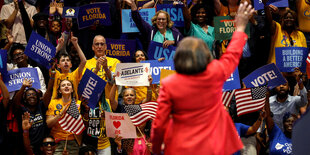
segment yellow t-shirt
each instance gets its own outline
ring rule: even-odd
[[[50,134],[56,139],[59,140],[66,140],[66,137],[68,137],[68,140],[73,140],[75,139],[74,134],[66,131],[62,129],[58,122],[52,127]],[[58,114],[65,106],[66,105],[71,103],[71,101],[67,103],[64,103],[61,98],[59,99],[52,99],[48,107],[48,109],[46,113],[47,116],[54,116]],[[77,100],[76,104],[77,104],[79,111],[80,109],[81,100]]]
[[[298,15],[299,27],[301,31],[306,32],[310,32],[310,5],[305,2],[305,0],[299,0],[297,4],[298,11]]]
[[[78,67],[76,70],[70,73],[61,73],[57,70],[56,69],[55,80],[53,87],[52,99],[55,99],[57,96],[57,92],[59,85],[60,81],[66,79],[70,80],[73,84],[74,89],[73,87],[73,89],[75,93],[77,99],[78,95],[78,85],[80,81],[82,76],[78,74]]]
[[[275,33],[272,37],[271,43],[271,47],[269,55],[268,63],[275,63],[275,48],[278,47],[307,47],[306,40],[304,34],[300,31],[297,30],[295,31],[289,36],[286,31],[283,31],[280,24],[276,22],[276,28]],[[290,36],[293,43],[291,46],[291,42],[289,37]]]
[[[136,93],[136,97],[135,104],[140,104],[147,96],[147,86],[135,86],[137,87],[133,87],[131,88],[135,89]],[[152,89],[152,97],[151,101],[157,101],[156,92],[156,90]]]
[[[107,58],[107,64],[110,70],[110,71],[115,72],[116,66],[117,63],[121,63],[120,62],[118,59],[109,57],[105,57]],[[92,71],[96,68],[96,64],[97,60],[96,58],[92,58],[92,59],[87,60],[87,62],[83,71],[83,75],[85,72],[86,68]],[[110,89],[111,91],[112,85],[108,83],[107,82],[105,89],[105,97],[108,98],[110,94]],[[107,81],[105,74],[105,72],[103,68],[102,68],[98,71],[97,75],[104,80]]]

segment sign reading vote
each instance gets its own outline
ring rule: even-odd
[[[286,83],[286,81],[285,79],[278,69],[274,63],[263,66],[257,69],[242,80],[248,89],[249,88],[256,87],[264,85],[268,83],[268,88],[271,89],[280,85]]]
[[[93,109],[95,108],[98,102],[106,84],[106,82],[94,73],[88,69],[86,69],[84,74],[79,84],[78,89],[79,96],[81,96],[87,100],[88,102],[88,106]]]
[[[27,45],[24,53],[29,57],[35,61],[42,65],[48,69],[50,68],[50,63],[55,56],[56,50],[56,49],[53,44],[46,40],[46,39],[35,32],[33,31],[31,35]]]
[[[0,50],[0,71],[2,75],[2,76],[7,74],[7,51],[5,50]]]
[[[306,61],[308,54],[308,48],[302,47],[277,47],[279,48],[275,48],[276,60],[276,64],[280,71],[283,72],[294,72],[294,68],[298,67],[299,69],[300,67],[301,72],[305,73],[306,71]]]
[[[288,1],[289,0],[269,0],[266,5],[270,5],[271,4],[277,7],[287,7],[289,6]],[[259,10],[264,9],[264,3],[263,5],[262,0],[254,0],[254,6],[255,10]]]
[[[131,16],[131,9],[122,9],[122,32],[124,33],[139,32],[138,27],[137,29],[136,25]],[[151,20],[152,18],[155,14],[155,8],[150,8],[148,9],[143,9],[139,10],[139,14],[140,14],[143,20],[151,25],[152,25],[152,21]]]
[[[64,7],[63,10],[62,17],[67,18],[77,18],[78,17],[79,7]]]
[[[20,89],[22,85],[24,79],[31,79],[33,88],[40,89],[41,87],[40,82],[36,68],[18,68],[20,69],[9,70],[6,76],[3,76],[3,80],[9,92],[12,92]]]
[[[111,22],[110,15],[109,4],[108,3],[100,2],[101,3],[96,3],[85,5],[80,7],[78,13],[78,23],[79,29],[85,28],[93,25],[95,23],[93,22],[99,21],[100,25],[103,25],[108,26],[112,24]]]
[[[164,60],[173,60],[174,55],[175,53],[176,47],[170,45],[170,46],[167,47],[169,48],[164,48],[162,43],[158,43],[158,42],[151,41],[148,49],[148,56],[150,60],[155,60],[156,58],[156,60],[163,57],[166,59]]]
[[[162,10],[166,11],[170,15],[171,19],[174,23],[174,26],[180,27],[184,27],[184,19],[182,9],[184,6],[185,5],[180,5],[164,4],[158,4],[157,7],[157,11]]]
[[[106,40],[107,46],[107,50],[105,51],[107,56],[111,57],[116,58],[122,62],[131,62],[132,60],[133,55],[136,49],[136,41],[134,40],[122,40],[108,39]]]
[[[174,64],[173,60],[165,60],[160,62],[157,60],[150,60],[146,61],[142,61],[142,63],[150,63],[150,72],[152,76],[153,79],[152,84],[159,84],[160,82],[161,69],[172,70],[174,70]]]
[[[240,89],[241,88],[239,75],[238,68],[236,68],[236,69],[226,81],[224,84],[222,91],[225,92],[223,91],[228,91],[236,89]]]
[[[119,113],[105,112],[106,133],[108,137],[110,137],[115,138],[116,136],[117,135],[125,139],[133,138],[137,138],[136,131],[136,129],[132,122],[127,113]]]
[[[119,63],[116,65],[116,69],[115,71],[116,75],[115,80],[116,80],[116,84],[122,86],[149,86],[148,75],[150,67],[150,64],[148,63]]]
[[[233,32],[235,32],[236,28],[234,19],[232,17],[228,16],[216,16],[218,17],[214,17],[215,36],[215,39],[218,40],[230,40],[232,36]],[[248,24],[245,31],[249,38],[250,38],[250,28],[249,24]]]

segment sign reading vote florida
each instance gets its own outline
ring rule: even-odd
[[[160,58],[165,58],[165,60],[173,60],[174,55],[175,53],[176,47],[170,45],[170,46],[167,47],[169,48],[164,48],[162,43],[158,43],[158,42],[151,41],[149,45],[148,52],[148,58],[151,60],[156,60]]]
[[[138,28],[137,28],[135,23],[132,18],[131,13],[131,9],[122,9],[122,32],[124,33],[139,32]],[[139,14],[140,14],[143,20],[151,25],[152,25],[152,21],[151,20],[152,18],[155,14],[155,8],[150,8],[148,9],[143,9],[139,10]]]
[[[98,102],[106,84],[106,82],[94,73],[88,69],[86,69],[84,74],[79,84],[78,89],[79,96],[81,96],[87,100],[88,102],[88,106],[93,109],[95,108]]]
[[[173,60],[165,60],[160,62],[157,60],[149,60],[147,61],[142,61],[142,63],[150,63],[150,72],[152,76],[153,79],[152,84],[158,84],[160,83],[160,79],[161,69],[172,70],[174,70],[174,64]]]
[[[270,5],[271,4],[277,7],[287,7],[289,6],[288,1],[289,0],[269,0],[266,5]],[[264,9],[264,3],[263,5],[262,0],[254,0],[254,6],[255,10],[259,10]]]
[[[223,91],[228,91],[236,89],[240,89],[241,88],[239,75],[238,68],[236,68],[236,69],[226,81],[224,84],[222,91],[225,92]]]
[[[280,85],[286,83],[286,81],[282,74],[281,74],[279,70],[274,63],[272,63],[259,68],[254,71],[242,80],[248,89],[249,88],[256,87],[264,85],[268,83],[268,88],[271,89]]]
[[[55,56],[56,50],[56,49],[53,44],[48,41],[44,38],[35,32],[33,31],[31,35],[27,45],[24,53],[33,60],[37,62],[42,65],[48,69],[50,68],[50,64],[49,64]]]
[[[36,68],[18,68],[20,69],[9,70],[6,76],[3,76],[3,80],[9,92],[12,92],[20,89],[22,85],[24,79],[31,79],[33,88],[40,89],[41,87],[38,75],[37,70]]]
[[[180,5],[164,4],[158,4],[157,7],[157,11],[162,10],[166,11],[170,15],[171,19],[174,23],[174,26],[180,27],[184,27],[184,19],[182,9],[184,6],[185,5]]]
[[[298,67],[299,69],[300,67],[301,72],[305,73],[306,71],[306,61],[308,54],[308,48],[302,47],[277,47],[279,48],[275,48],[276,60],[276,64],[280,71],[283,72],[294,72],[294,68]]]
[[[0,72],[2,75],[2,76],[6,74],[7,74],[7,50],[0,50]]]
[[[85,5],[80,7],[78,13],[78,23],[79,29],[85,28],[93,25],[95,23],[93,22],[99,21],[99,24],[102,25],[108,26],[112,24],[111,22],[110,15],[109,4],[108,3],[100,2],[101,3],[96,3]]]
[[[64,7],[63,10],[62,17],[67,18],[77,18],[78,17],[79,7]]]
[[[133,138],[137,138],[136,131],[136,129],[132,122],[127,113],[119,113],[105,112],[106,133],[108,137],[110,137],[115,138],[116,136],[117,135],[125,139]]]
[[[234,19],[232,17],[228,16],[216,16],[218,17],[214,17],[215,36],[215,39],[218,40],[230,40],[232,36],[233,32],[235,32],[236,28]],[[248,24],[245,31],[249,38],[250,38],[250,29],[249,24]]]
[[[118,63],[116,66],[115,75],[116,73],[115,81],[116,79],[116,84],[122,86],[149,86],[148,75],[150,68],[150,64],[148,63]]]
[[[136,49],[136,41],[134,40],[123,40],[107,39],[106,41],[107,45],[107,49],[105,52],[107,56],[111,57],[116,58],[122,62],[131,62],[132,60],[133,55]]]

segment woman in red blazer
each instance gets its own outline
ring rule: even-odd
[[[174,59],[175,67],[177,74],[169,76],[162,81],[158,101],[159,105],[156,117],[153,123],[151,138],[154,154],[161,154],[161,145],[165,138],[165,146],[164,155],[172,155],[200,155],[204,154],[213,155],[221,155],[232,154],[240,150],[243,146],[232,121],[229,115],[225,110],[221,100],[223,84],[233,72],[236,68],[242,55],[242,51],[247,39],[247,35],[244,32],[249,19],[255,10],[246,2],[240,4],[237,15],[235,19],[236,31],[234,34],[225,54],[218,60],[213,59],[211,54],[205,43],[202,40],[191,37],[183,39],[178,46]],[[168,123],[170,118],[172,118],[172,123]],[[169,131],[165,131],[168,125]]]

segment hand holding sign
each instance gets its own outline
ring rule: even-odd
[[[163,43],[163,47],[166,48],[171,45],[174,45],[175,43],[175,41],[171,40],[165,40]]]

